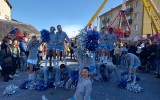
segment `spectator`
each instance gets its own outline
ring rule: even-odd
[[[119,66],[120,64],[120,57],[122,53],[121,48],[119,44],[117,44],[116,48],[114,50],[115,63],[116,66]]]
[[[71,61],[74,54],[74,52],[72,48],[75,48],[75,44],[74,44],[73,40],[71,40],[71,44],[70,53]]]
[[[66,49],[65,47],[67,55],[66,54],[67,58],[69,56],[70,48],[69,44],[65,39],[65,45]]]
[[[7,81],[13,78],[9,77],[9,74],[11,74],[12,64],[12,57],[11,53],[12,55],[11,50],[9,46],[9,39],[8,38],[4,38],[1,46],[1,50],[3,51],[4,55],[1,57],[3,58],[1,66],[2,66],[2,75],[4,76],[4,80],[2,81],[7,82],[9,82]]]
[[[131,43],[131,44],[128,49],[128,52],[131,53],[136,54],[137,48],[135,44],[136,43]]]
[[[13,39],[12,42],[11,46],[12,52],[12,59],[13,63],[12,61],[13,70],[12,75],[16,76],[20,76],[17,74],[18,65],[19,67],[19,49],[17,45],[18,45],[18,41],[15,39]]]

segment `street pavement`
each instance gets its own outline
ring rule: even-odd
[[[148,73],[140,72],[140,76],[142,80],[137,83],[141,85],[140,86],[144,88],[144,91],[140,93],[136,93],[128,91],[124,89],[121,89],[117,87],[118,83],[117,79],[116,81],[116,76],[113,74],[109,82],[100,82],[94,81],[93,86],[92,92],[91,97],[92,95],[92,100],[160,100],[160,79],[156,79],[154,74]],[[23,81],[28,79],[28,72],[26,71],[24,72],[20,72],[19,74],[21,75],[18,77],[14,77],[14,80],[12,80],[7,83],[6,83],[2,81],[2,76],[0,79],[0,100],[42,100],[42,97],[44,94],[47,99],[48,97],[48,100],[66,100],[74,96],[75,90],[69,90],[69,91],[62,88],[56,88],[58,89],[51,88],[45,91],[27,90],[21,90],[18,92],[14,94],[9,96],[5,96],[2,94],[5,89],[8,85],[15,85],[20,86],[20,85]],[[71,62],[71,61],[68,63],[70,67],[74,68],[78,65],[77,64],[76,62]]]

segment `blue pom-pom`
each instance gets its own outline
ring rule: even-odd
[[[51,88],[56,87],[54,85],[54,81],[50,80],[49,80],[47,84],[48,89],[49,88]]]
[[[78,82],[79,76],[79,71],[73,71],[71,72],[71,76],[73,80],[73,81]]]
[[[119,84],[118,85],[119,88],[126,88],[127,84],[128,83],[126,79],[122,78]]]
[[[39,91],[43,91],[47,89],[47,85],[42,84],[38,84],[35,86],[35,90]]]
[[[49,42],[50,40],[50,36],[49,38],[50,32],[47,30],[43,29],[41,32],[41,38],[43,42]]]
[[[24,81],[20,86],[21,89],[28,89],[27,85],[33,81],[26,80],[28,81]]]
[[[89,50],[90,51],[96,51],[98,49],[99,45],[98,46],[99,33],[97,31],[93,30],[89,30],[88,32],[87,30],[87,37],[85,39],[85,48]]]

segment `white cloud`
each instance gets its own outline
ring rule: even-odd
[[[63,30],[64,31],[65,31],[70,38],[73,37],[74,37],[80,32],[78,31],[84,28],[84,27],[80,25],[64,25],[62,26]]]

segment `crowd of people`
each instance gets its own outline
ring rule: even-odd
[[[29,73],[29,80],[36,82],[37,80],[43,82],[47,85],[49,81],[54,81],[55,85],[59,85],[61,81],[65,82],[64,86],[67,90],[73,81],[70,73],[74,71],[67,65],[66,57],[70,52],[71,59],[76,59],[78,63],[78,67],[75,69],[79,71],[79,78],[76,86],[77,86],[76,92],[73,100],[90,100],[90,95],[92,88],[92,84],[95,76],[101,76],[101,80],[107,81],[111,78],[110,73],[114,71],[117,76],[118,81],[120,81],[120,75],[119,70],[120,66],[124,66],[129,73],[128,82],[132,81],[131,78],[133,75],[133,83],[136,84],[136,74],[138,69],[142,70],[153,71],[157,73],[159,79],[160,77],[159,73],[160,65],[157,64],[160,62],[160,45],[159,41],[157,41],[156,37],[147,37],[147,39],[139,41],[120,41],[113,32],[113,28],[109,28],[108,32],[105,28],[101,29],[99,41],[99,47],[97,51],[90,57],[86,52],[86,55],[82,55],[82,51],[78,51],[78,45],[76,44],[76,40],[71,40],[67,35],[62,29],[61,25],[57,25],[57,33],[55,27],[50,27],[50,36],[49,34],[50,41],[46,43],[37,37],[32,35],[31,39],[24,38],[16,39],[12,39],[5,37],[2,42],[0,52],[0,65],[2,69],[1,73],[4,78],[4,82],[8,82],[8,81],[13,79],[13,76],[18,76],[18,70],[25,71],[28,69]],[[44,66],[40,68],[42,59],[45,62]],[[60,60],[62,62],[60,65]]]

